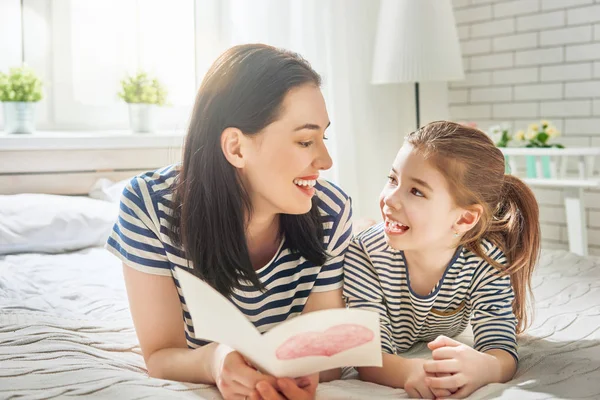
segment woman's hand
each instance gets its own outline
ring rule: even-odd
[[[254,398],[258,399],[260,398],[255,388],[258,382],[265,381],[273,385],[277,384],[275,378],[263,374],[259,372],[247,362],[241,354],[224,345],[219,345],[215,351],[212,371],[215,382],[221,394],[225,400],[241,400]]]
[[[442,389],[454,392],[450,398],[464,398],[486,384],[496,381],[496,377],[500,374],[498,362],[493,356],[478,351],[466,345],[444,336],[440,336],[427,345],[432,351],[433,361],[426,361],[423,370],[432,375],[424,379],[432,390]],[[441,377],[432,376],[436,374],[449,374]]]
[[[433,399],[439,397],[446,397],[451,395],[451,392],[443,389],[432,390],[427,383],[427,379],[430,375],[425,371],[424,366],[427,360],[419,359],[406,359],[407,370],[403,371],[406,377],[403,385],[404,389],[411,398],[422,398]]]
[[[286,378],[277,379],[276,385],[282,393],[278,392],[273,385],[265,381],[258,383],[257,387],[256,387],[261,397],[250,397],[249,400],[257,400],[261,398],[264,400],[315,400],[316,391],[319,381],[319,374],[317,373],[303,377],[294,379]]]

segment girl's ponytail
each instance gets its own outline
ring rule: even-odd
[[[503,245],[504,252],[509,262],[504,272],[510,274],[515,298],[513,305],[513,310],[518,321],[517,332],[522,332],[528,325],[527,299],[531,296],[531,277],[538,260],[540,248],[540,242],[539,209],[537,201],[531,189],[520,179],[512,175],[505,175],[503,187],[503,199],[495,210],[490,229],[491,236]]]

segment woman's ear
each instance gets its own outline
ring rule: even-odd
[[[480,204],[476,204],[462,210],[459,219],[455,222],[454,229],[455,231],[462,235],[471,229],[477,224],[481,217],[483,213],[483,208]]]
[[[228,127],[221,133],[221,148],[225,157],[231,165],[237,168],[243,168],[245,165],[245,161],[242,147],[244,136],[240,130],[232,127]]]

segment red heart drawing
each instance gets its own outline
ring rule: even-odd
[[[291,337],[276,349],[276,357],[280,360],[288,360],[311,356],[325,356],[329,357],[349,349],[354,348],[371,341],[374,337],[374,333],[369,329],[363,326],[355,324],[341,324],[332,327],[323,332],[305,332]]]

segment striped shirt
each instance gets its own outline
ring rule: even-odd
[[[290,248],[287,240],[283,238],[278,250],[272,260],[256,272],[259,279],[267,290],[263,292],[251,286],[244,286],[240,289],[234,289],[233,294],[229,299],[253,324],[262,334],[282,322],[301,313],[311,292],[322,292],[340,289],[343,283],[343,262],[345,253],[351,238],[351,200],[346,194],[330,182],[319,180],[315,187],[324,230],[324,247],[328,255],[327,261],[322,265],[315,265]],[[119,216],[105,247],[130,267],[146,273],[172,277],[177,288],[182,309],[183,321],[188,346],[194,348],[208,343],[194,337],[194,326],[178,281],[176,267],[187,269],[191,263],[185,258],[183,250],[171,242],[168,235],[170,227],[169,220],[172,215],[172,188],[179,169],[175,165],[143,174],[132,179],[122,194]]]
[[[492,265],[465,248],[459,247],[440,280],[428,295],[423,296],[416,293],[411,289],[409,273],[403,252],[390,247],[385,240],[384,225],[380,223],[362,232],[353,239],[346,254],[344,268],[344,296],[349,307],[361,308],[377,312],[380,314],[382,351],[391,354],[396,354],[407,350],[418,341],[431,341],[439,335],[454,336],[462,332],[470,321],[473,329],[476,350],[483,352],[492,349],[501,349],[507,351],[517,359],[516,328],[517,322],[512,309],[514,296],[509,276],[500,274]],[[506,259],[502,251],[487,240],[483,240],[482,245],[486,255],[501,264],[506,264]]]

